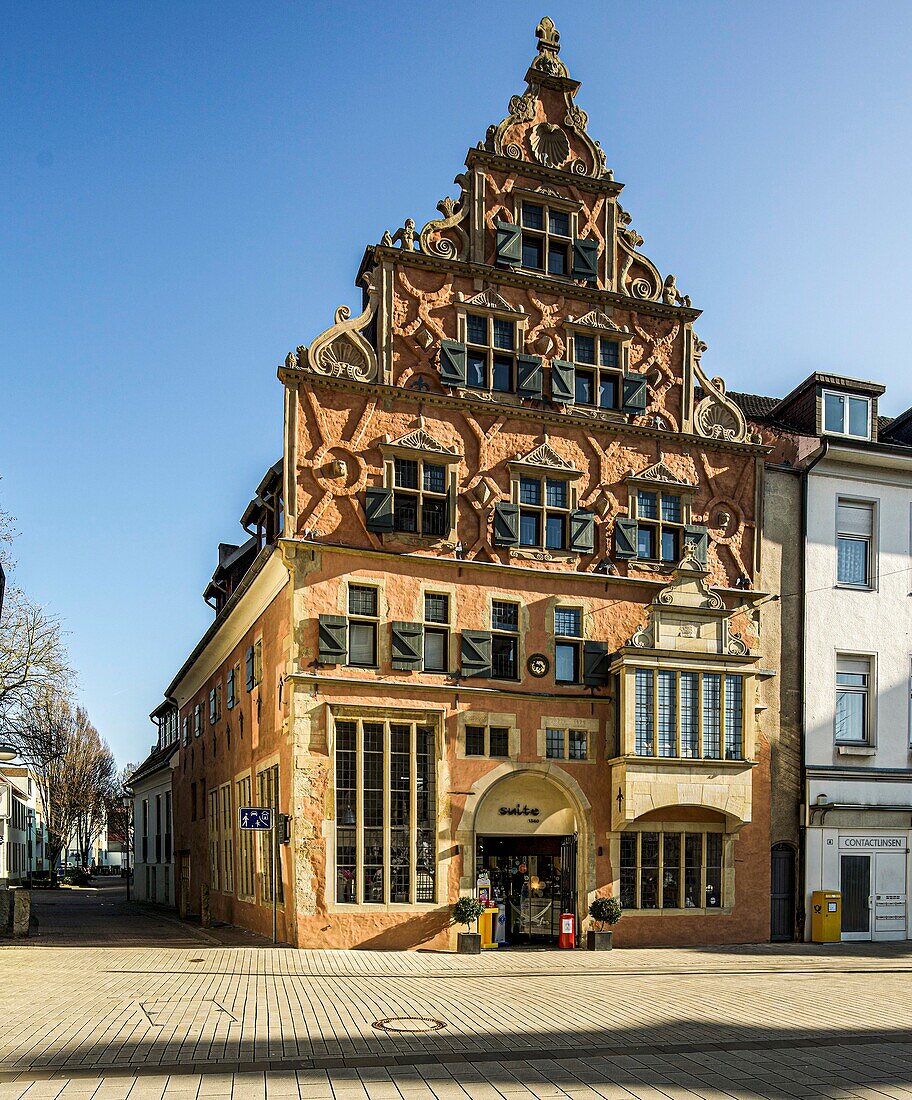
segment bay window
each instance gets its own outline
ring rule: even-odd
[[[634,747],[636,755],[645,757],[727,759],[740,760],[744,758],[744,690],[742,674],[637,668],[634,673]]]

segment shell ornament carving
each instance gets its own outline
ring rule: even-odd
[[[368,304],[364,312],[352,319],[347,305],[340,305],[335,313],[335,323],[316,338],[307,351],[306,363],[300,362],[301,366],[320,376],[345,378],[364,383],[374,381],[378,373],[378,362],[375,350],[363,336],[362,331],[367,328],[377,309],[378,296],[373,284],[368,284]]]
[[[533,154],[538,162],[546,167],[559,168],[563,166],[570,156],[570,146],[568,136],[561,127],[551,123],[541,122],[532,129],[530,136],[530,144]]]
[[[725,381],[720,377],[708,378],[702,368],[701,358],[707,346],[692,332],[692,353],[695,376],[706,393],[695,409],[694,420],[696,432],[706,438],[742,443],[754,444],[762,442],[760,436],[752,432],[742,411],[727,395]]]

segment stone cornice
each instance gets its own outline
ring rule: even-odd
[[[386,408],[395,400],[405,401],[418,407],[435,407],[462,411],[471,410],[486,416],[495,414],[540,425],[559,426],[577,429],[584,428],[594,434],[601,430],[615,438],[621,433],[638,438],[646,438],[668,444],[670,439],[683,444],[693,444],[709,452],[719,453],[767,455],[771,447],[750,443],[734,443],[719,439],[709,439],[701,436],[615,421],[601,421],[569,412],[565,413],[545,408],[536,408],[445,394],[438,394],[379,383],[364,383],[342,378],[316,375],[304,369],[279,366],[277,374],[285,385],[295,387],[304,383],[340,391],[379,398]]]
[[[499,155],[488,150],[478,147],[469,150],[466,159],[466,166],[470,169],[480,164],[501,170],[512,176],[526,176],[560,186],[571,186],[576,189],[588,191],[593,193],[617,195],[623,190],[624,185],[606,177],[596,177],[575,174],[569,171],[547,167],[525,160],[518,160]]]
[[[531,275],[518,270],[496,267],[465,261],[457,261],[385,245],[379,244],[366,247],[355,284],[359,286],[363,276],[379,263],[408,263],[420,268],[483,281],[488,284],[538,290],[550,294],[590,302],[603,309],[607,306],[614,308],[680,322],[692,322],[701,316],[702,311],[691,307],[666,305],[649,299],[642,299],[610,291],[594,289],[580,282]]]

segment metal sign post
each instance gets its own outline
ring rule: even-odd
[[[270,881],[272,896],[273,924],[273,942],[277,944],[277,894],[278,850],[278,827],[279,815],[276,807],[239,807],[239,826],[241,830],[264,832],[270,833]]]

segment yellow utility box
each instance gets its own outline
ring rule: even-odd
[[[812,896],[811,929],[811,936],[812,942],[819,943],[840,942],[841,938],[841,918],[842,896],[839,891],[813,891]]]
[[[479,918],[479,929],[481,936],[481,943],[482,949],[498,949],[498,943],[496,942],[495,933],[497,922],[499,915],[499,908],[495,907],[490,907],[485,909]]]

